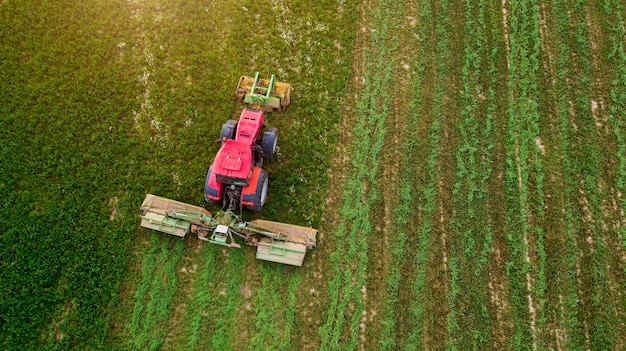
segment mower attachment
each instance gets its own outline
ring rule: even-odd
[[[140,210],[141,226],[147,228],[181,237],[183,237],[188,233],[195,233],[199,239],[227,247],[239,248],[240,244],[235,241],[235,237],[242,238],[245,244],[257,247],[256,259],[264,260],[298,266],[301,266],[307,251],[315,249],[317,230],[312,228],[258,219],[249,222],[241,221],[238,216],[230,211],[220,211],[213,215],[202,207],[191,205],[157,196],[148,194],[142,204]]]

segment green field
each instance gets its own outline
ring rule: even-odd
[[[158,0],[0,0],[0,350],[403,350],[434,349],[626,350],[626,5],[617,0],[496,1],[346,0],[176,1]],[[267,115],[267,125],[280,128],[280,156],[266,166],[270,179],[268,201],[261,215],[244,212],[246,218],[258,217],[318,228],[318,250],[307,256],[302,268],[255,260],[255,248],[228,249],[189,238],[182,239],[139,228],[138,210],[146,192],[203,206],[203,181],[217,149],[221,123],[239,116],[241,109],[233,94],[240,75],[272,74],[295,87],[288,110]]]

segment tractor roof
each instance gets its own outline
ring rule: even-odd
[[[239,121],[235,138],[236,140],[247,143],[248,146],[253,145],[255,139],[264,123],[264,113],[261,111],[249,109],[244,109],[241,113]]]
[[[222,145],[215,158],[213,165],[213,171],[216,175],[220,175],[228,177],[243,179],[247,179],[251,170],[252,160],[252,154],[250,144],[241,141],[229,139]]]

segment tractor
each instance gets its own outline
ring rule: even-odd
[[[250,107],[242,110],[238,121],[230,120],[223,124],[219,141],[221,146],[212,164],[209,168],[206,177],[204,194],[207,202],[222,202],[223,206],[232,211],[239,206],[240,210],[244,207],[257,212],[261,211],[267,197],[268,181],[268,175],[262,167],[264,159],[271,159],[276,151],[278,136],[278,128],[267,128],[261,136],[261,130],[265,124],[265,116],[264,112],[276,110],[282,111],[290,104],[290,98],[291,86],[286,83],[276,82],[273,74],[269,80],[259,79],[258,71],[253,78],[244,76],[240,78],[236,93],[237,99]]]
[[[317,229],[259,219],[248,222],[241,220],[240,216],[244,207],[256,212],[261,211],[266,200],[268,187],[268,175],[262,167],[264,160],[273,158],[277,151],[278,129],[270,127],[261,132],[265,125],[265,112],[282,111],[290,104],[291,86],[286,83],[276,82],[273,75],[268,79],[259,79],[258,71],[254,77],[241,76],[235,92],[237,99],[247,106],[242,111],[238,121],[230,120],[223,124],[219,141],[221,146],[207,172],[204,190],[205,200],[210,203],[221,203],[223,209],[214,214],[201,207],[188,204],[150,194],[146,195],[140,209],[141,226],[180,237],[184,237],[189,233],[196,234],[199,239],[227,247],[239,248],[236,238],[242,239],[245,244],[257,247],[257,259],[293,265],[301,266],[307,251],[316,249]],[[240,215],[234,213],[238,207]]]

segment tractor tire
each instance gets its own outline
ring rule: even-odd
[[[270,127],[264,132],[261,143],[262,155],[265,158],[271,159],[274,155],[276,150],[278,137],[278,128]]]
[[[208,197],[208,194],[212,196],[217,197],[220,191],[219,189],[213,188],[209,186],[209,181],[212,174],[212,164],[208,169],[205,182],[204,197],[206,202],[212,204],[217,204],[221,201],[219,200],[215,200]]]
[[[257,188],[255,193],[254,204],[253,206],[248,206],[249,209],[255,212],[260,212],[265,204],[267,198],[268,184],[268,176],[265,170],[261,170],[257,184]]]
[[[235,139],[237,127],[238,122],[234,120],[228,120],[227,122],[222,125],[222,128],[220,137],[220,141],[224,141],[226,139]]]

